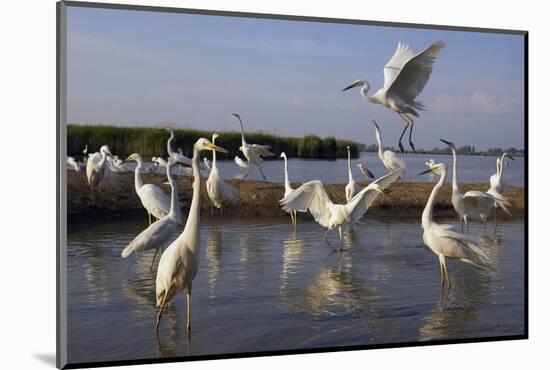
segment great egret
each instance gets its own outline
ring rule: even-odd
[[[67,164],[71,166],[74,170],[75,172],[79,172],[81,171],[81,167],[79,163],[77,163],[75,159],[73,157],[69,156],[67,158]]]
[[[88,150],[88,144],[85,144],[85,147],[83,151],[82,150],[83,156],[83,160],[85,164],[86,164],[86,163],[88,159],[88,154],[87,156]]]
[[[327,229],[324,238],[328,242],[327,236],[329,231],[338,228],[340,237],[340,249],[342,249],[342,224],[354,224],[362,217],[380,193],[381,193],[402,175],[402,172],[398,170],[382,177],[372,182],[358,193],[346,204],[334,204],[330,199],[323,185],[319,180],[315,180],[307,182],[279,201],[283,209],[288,212],[293,209],[308,209],[314,217],[315,221]]]
[[[436,163],[435,163],[434,159],[430,159],[429,161],[425,162],[426,166],[427,166],[431,169],[435,167]]]
[[[124,259],[134,252],[140,251],[144,251],[155,248],[155,252],[149,268],[151,270],[153,266],[156,256],[159,250],[165,247],[177,230],[178,217],[179,213],[178,211],[179,207],[177,187],[175,182],[172,177],[171,171],[173,166],[178,163],[170,159],[166,168],[167,177],[171,188],[170,209],[167,215],[161,218],[157,221],[151,224],[130,242],[126,248],[122,251],[121,255]]]
[[[347,163],[348,167],[348,183],[345,187],[345,195],[346,199],[348,202],[352,199],[355,194],[355,193],[359,191],[359,188],[355,181],[354,181],[351,169],[351,159],[350,148],[351,147],[347,146],[348,159]]]
[[[435,41],[425,49],[414,56],[410,46],[399,42],[396,51],[392,57],[384,67],[384,86],[371,96],[367,95],[370,87],[369,82],[362,80],[357,80],[347,87],[342,91],[361,86],[361,95],[369,102],[377,104],[382,104],[399,115],[405,124],[405,126],[399,139],[399,148],[404,151],[401,141],[408,127],[409,129],[409,143],[412,150],[415,150],[412,140],[412,134],[414,122],[410,115],[419,117],[417,110],[421,110],[425,109],[423,104],[415,100],[423,90],[427,83],[431,74],[436,57],[446,44],[440,41]]]
[[[266,145],[252,144],[248,144],[245,139],[243,124],[239,114],[233,113],[232,115],[236,117],[240,121],[241,131],[242,145],[239,149],[243,154],[248,161],[249,165],[251,163],[257,166],[261,173],[263,179],[266,180],[266,177],[263,172],[261,165],[263,162],[263,157],[273,156],[275,154],[270,151],[270,146]],[[245,174],[242,179],[243,180],[247,177],[250,169],[250,167],[248,166]]]
[[[235,156],[234,160],[236,164],[240,167],[241,170],[248,170],[248,163],[242,160],[239,156]]]
[[[357,166],[362,174],[368,179],[374,179],[375,176],[373,174],[370,170],[361,163],[360,162]]]
[[[156,278],[156,304],[160,307],[157,315],[156,330],[158,330],[164,306],[178,293],[183,290],[187,290],[187,331],[189,335],[191,328],[190,310],[191,300],[192,282],[197,272],[200,242],[200,223],[201,181],[199,165],[199,159],[200,151],[206,150],[217,151],[228,153],[225,149],[218,147],[205,138],[201,138],[194,144],[193,151],[192,166],[194,179],[193,184],[193,194],[188,217],[182,234],[173,242],[169,245],[160,258]]]
[[[466,229],[468,232],[468,221],[480,221],[485,223],[488,216],[493,208],[495,200],[499,199],[504,200],[502,197],[496,197],[486,192],[478,191],[469,191],[464,194],[459,190],[457,175],[457,157],[455,145],[451,142],[441,139],[441,141],[449,146],[453,155],[453,169],[452,192],[451,200],[454,208],[458,215],[461,221],[461,225],[466,224]]]
[[[152,184],[144,184],[141,174],[141,170],[143,169],[143,161],[141,156],[137,153],[133,153],[123,162],[132,161],[136,161],[137,165],[135,169],[135,190],[141,201],[149,216],[149,224],[151,224],[151,215],[158,219],[160,219],[167,215],[170,211],[170,198],[159,186]],[[177,210],[177,222],[181,224],[181,215],[180,208],[178,205]]]
[[[433,221],[433,206],[436,196],[446,180],[447,171],[444,163],[438,163],[432,168],[428,169],[419,175],[433,172],[441,177],[434,187],[430,195],[422,214],[423,241],[439,258],[441,277],[441,285],[443,289],[446,280],[450,290],[451,288],[451,282],[449,278],[446,263],[446,258],[453,258],[480,267],[488,267],[488,258],[484,252],[477,246],[475,240],[453,230],[452,226],[447,224],[439,224]]]
[[[212,166],[206,184],[206,189],[212,205],[212,214],[213,212],[213,206],[223,211],[223,203],[235,203],[238,199],[233,188],[224,181],[220,176],[217,168],[216,157],[216,151],[213,151],[212,156]],[[212,144],[215,144],[215,139],[220,136],[215,132],[212,136]]]
[[[516,160],[511,155],[504,151],[501,158],[497,158],[496,163],[497,168],[497,172],[490,177],[490,188],[494,189],[497,193],[502,194],[504,190],[505,185],[502,179],[503,170],[506,163],[505,160],[506,156],[512,160]]]
[[[181,153],[180,153],[173,151],[172,147],[172,143],[175,138],[175,133],[173,129],[171,128],[166,128],[166,130],[170,133],[170,137],[167,142],[167,151],[169,156],[172,160],[187,166],[191,166],[191,159]]]
[[[378,144],[378,155],[384,166],[388,172],[392,172],[400,169],[403,173],[406,171],[406,165],[404,161],[395,154],[395,152],[388,150],[384,150],[382,145],[381,134],[380,128],[375,120],[372,121],[375,127],[375,134]]]
[[[211,170],[210,162],[208,158],[206,157],[203,158],[204,164],[207,168],[209,170]]]
[[[156,163],[160,167],[167,167],[168,162],[163,158],[161,157],[152,157],[152,161]],[[182,163],[184,162],[179,162]]]
[[[290,184],[288,173],[288,166],[287,157],[285,152],[280,153],[280,157],[284,159],[284,164],[285,182],[284,186],[285,186],[284,198],[290,195],[295,189],[292,188]],[[308,210],[304,208],[305,209],[291,209],[286,212],[290,214],[291,220],[291,224],[292,226],[296,226],[297,222],[297,211],[304,212]]]
[[[112,156],[109,148],[107,145],[103,145],[100,149],[100,151],[90,155],[90,156],[86,163],[86,173],[88,182],[91,189],[93,191],[98,187],[105,172],[105,168],[106,160],[107,156]]]

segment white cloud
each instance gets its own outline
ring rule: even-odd
[[[519,99],[511,96],[500,96],[484,91],[473,91],[470,95],[437,94],[428,104],[429,109],[437,112],[446,113],[477,113],[494,114],[513,111],[517,109],[520,103]]]

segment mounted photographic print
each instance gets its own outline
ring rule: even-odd
[[[57,366],[67,368],[348,350],[527,338],[527,78],[527,32],[423,25],[74,2],[58,2],[58,307]]]

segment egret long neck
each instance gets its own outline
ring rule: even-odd
[[[457,156],[456,152],[454,148],[451,148],[453,156],[453,174],[452,187],[453,191],[458,190],[457,170]]]
[[[382,145],[381,136],[380,132],[378,128],[376,128],[376,132],[375,134],[378,144],[378,155],[381,161],[382,160],[383,162],[383,149]]]
[[[171,172],[173,165],[171,161],[170,161],[167,166],[167,175],[168,181],[170,185],[171,191],[171,199],[169,215],[172,219],[173,218],[177,217],[178,213],[179,204],[178,199],[177,185],[173,179]]]
[[[503,154],[500,161],[499,166],[498,174],[499,178],[502,176],[504,166],[505,162],[505,154]]]
[[[136,193],[139,192],[139,191],[143,185],[143,179],[142,181],[141,171],[143,163],[141,159],[137,160],[137,165],[134,172],[135,172],[135,187]]]
[[[192,187],[193,188],[193,192],[191,204],[184,230],[182,234],[188,246],[193,249],[195,253],[199,246],[200,225],[201,191],[201,180],[199,168],[199,150],[195,147],[192,160],[192,167],[194,179]]]
[[[353,178],[351,168],[351,158],[350,151],[348,148],[348,174],[349,182],[352,182],[353,180]]]
[[[447,172],[445,167],[443,167],[442,172],[440,178],[438,182],[434,187],[431,193],[427,203],[423,211],[422,216],[422,226],[424,229],[427,228],[432,221],[433,217],[433,206],[436,197],[439,191],[443,185],[446,179]]]
[[[288,174],[287,158],[286,155],[283,156],[284,160],[285,179],[285,192],[291,191],[292,189],[289,181]]]
[[[360,91],[363,98],[372,103],[379,103],[379,101],[375,96],[371,96],[367,95],[370,88],[370,87],[368,83],[365,83],[361,89]]]
[[[242,145],[245,146],[246,146],[246,144],[244,130],[243,126],[242,121],[239,116],[238,118],[240,123],[241,131]]]
[[[212,169],[216,169],[217,168],[216,165],[216,151],[213,151],[212,158]],[[212,143],[215,144],[215,137],[212,137]]]
[[[171,157],[173,153],[172,146],[171,144],[175,137],[174,131],[170,131],[170,137],[167,142],[167,151],[170,157]]]

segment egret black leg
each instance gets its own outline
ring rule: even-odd
[[[405,118],[403,114],[399,113],[399,115],[403,120],[405,124],[405,126],[399,138],[399,142],[398,143],[400,150],[403,154],[404,151],[404,148],[402,144],[402,139],[410,124],[408,120]]]
[[[409,136],[409,144],[414,153],[415,152],[415,148],[413,143],[412,140],[412,135],[414,124],[414,120],[409,117],[405,115],[409,120],[410,121]]]

